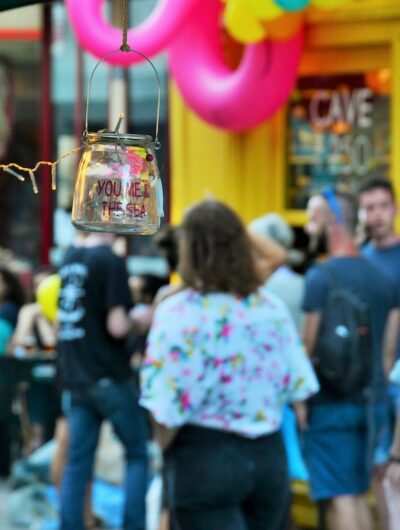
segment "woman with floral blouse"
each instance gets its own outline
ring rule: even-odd
[[[292,402],[300,417],[302,411],[301,402],[318,390],[318,383],[286,308],[275,296],[259,289],[263,280],[258,275],[249,236],[237,215],[219,201],[207,200],[192,207],[185,216],[180,235],[180,273],[186,288],[162,302],[157,309],[149,337],[142,375],[142,391],[141,404],[150,411],[155,421],[160,442],[165,451],[166,471],[174,529],[183,530],[279,530],[288,501],[289,484],[285,452],[280,431],[283,407],[288,402]]]

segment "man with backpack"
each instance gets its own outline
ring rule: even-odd
[[[394,361],[398,298],[391,282],[358,253],[354,238],[357,221],[357,207],[351,196],[329,189],[311,198],[308,205],[309,223],[307,227],[309,234],[315,238],[325,239],[328,257],[325,262],[314,265],[307,273],[303,306],[305,312],[304,341],[320,379],[321,392],[308,403],[308,426],[304,433],[305,458],[309,469],[312,498],[324,507],[324,518],[330,530],[372,530],[372,523],[365,496],[370,484],[373,452],[377,433],[385,423],[387,416],[385,375]]]

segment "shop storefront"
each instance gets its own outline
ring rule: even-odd
[[[392,179],[400,194],[400,152],[396,148],[400,138],[400,6],[397,0],[351,0],[337,10],[323,13],[308,11],[305,49],[302,55],[297,84],[287,105],[261,126],[241,134],[227,133],[207,125],[185,107],[176,89],[172,87],[171,108],[172,214],[173,221],[178,221],[186,205],[209,194],[225,200],[241,213],[246,222],[267,211],[281,212],[293,226],[301,226],[305,221],[305,206],[310,195],[329,183],[350,191],[355,191],[362,180],[375,175],[387,176]],[[260,93],[259,98],[268,96]]]
[[[168,91],[165,59],[161,56],[155,61],[163,83],[161,127],[164,145],[160,153],[164,185],[171,181],[171,194],[166,199],[172,222],[178,222],[186,205],[210,195],[225,200],[240,212],[245,222],[269,210],[282,213],[293,226],[302,226],[305,220],[305,206],[309,196],[329,183],[353,191],[362,180],[373,175],[389,176],[400,193],[400,152],[394,148],[400,140],[400,5],[398,0],[350,0],[335,11],[307,12],[306,44],[302,56],[296,88],[285,106],[262,125],[243,133],[231,133],[208,125],[188,110],[172,80]],[[31,165],[43,155],[43,133],[51,127],[51,159],[56,158],[79,143],[82,130],[85,94],[88,78],[97,60],[78,50],[62,2],[53,2],[50,27],[45,26],[42,4],[1,13],[0,55],[6,59],[1,69],[5,77],[11,73],[9,93],[14,103],[7,109],[14,109],[3,122],[12,134],[5,137],[6,152],[1,155],[3,160],[17,159]],[[51,220],[43,218],[43,206],[53,201],[50,210],[65,220],[69,214],[76,162],[72,157],[59,167],[57,194],[34,196],[29,185],[22,185],[10,176],[2,175],[1,207],[4,220],[0,232],[0,246],[9,246],[33,259],[43,261],[44,249],[38,259],[37,249],[45,232],[47,248],[51,242]],[[152,132],[156,95],[151,87],[150,72],[143,66],[125,71],[104,65],[97,72],[92,94],[90,121],[94,131],[107,125],[110,106],[117,98],[109,98],[110,85],[122,80],[128,83],[129,131]],[[41,68],[46,52],[51,52],[50,112],[44,116],[44,80]],[[145,0],[131,10],[130,27],[147,17],[154,7],[155,0]],[[52,35],[51,46],[46,50],[44,29]],[[14,21],[28,18],[27,27],[17,28]],[[58,232],[62,222],[56,226],[55,239],[66,237]],[[2,99],[8,99],[7,90],[3,87]],[[147,249],[133,249],[146,255]],[[169,91],[169,110],[166,102]],[[29,17],[20,17],[29,11]],[[269,96],[260,92],[260,98]]]

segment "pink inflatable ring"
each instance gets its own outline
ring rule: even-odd
[[[141,24],[135,28],[129,30],[127,40],[130,46],[145,55],[150,57],[158,53],[168,46],[171,41],[187,23],[191,17],[193,10],[200,0],[160,0],[150,16]],[[66,9],[73,29],[81,47],[99,58],[111,51],[119,49],[122,42],[122,29],[112,26],[104,20],[102,12],[103,0],[65,0]],[[121,52],[110,55],[104,60],[112,64],[126,66],[144,60],[139,56],[132,53]]]
[[[234,131],[246,130],[263,122],[284,104],[295,84],[303,43],[303,31],[287,41],[265,41],[261,43],[246,46],[240,65],[235,71],[230,70],[223,58],[219,28],[223,3],[219,0],[208,0],[198,5],[183,30],[171,44],[169,50],[169,60],[170,70],[186,103],[205,121],[218,127]]]

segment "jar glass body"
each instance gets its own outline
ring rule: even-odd
[[[75,186],[72,214],[72,222],[77,229],[92,231],[150,235],[158,230],[160,223],[158,200],[159,173],[153,145],[151,137],[142,135],[120,135],[100,132],[89,134],[78,168]]]

